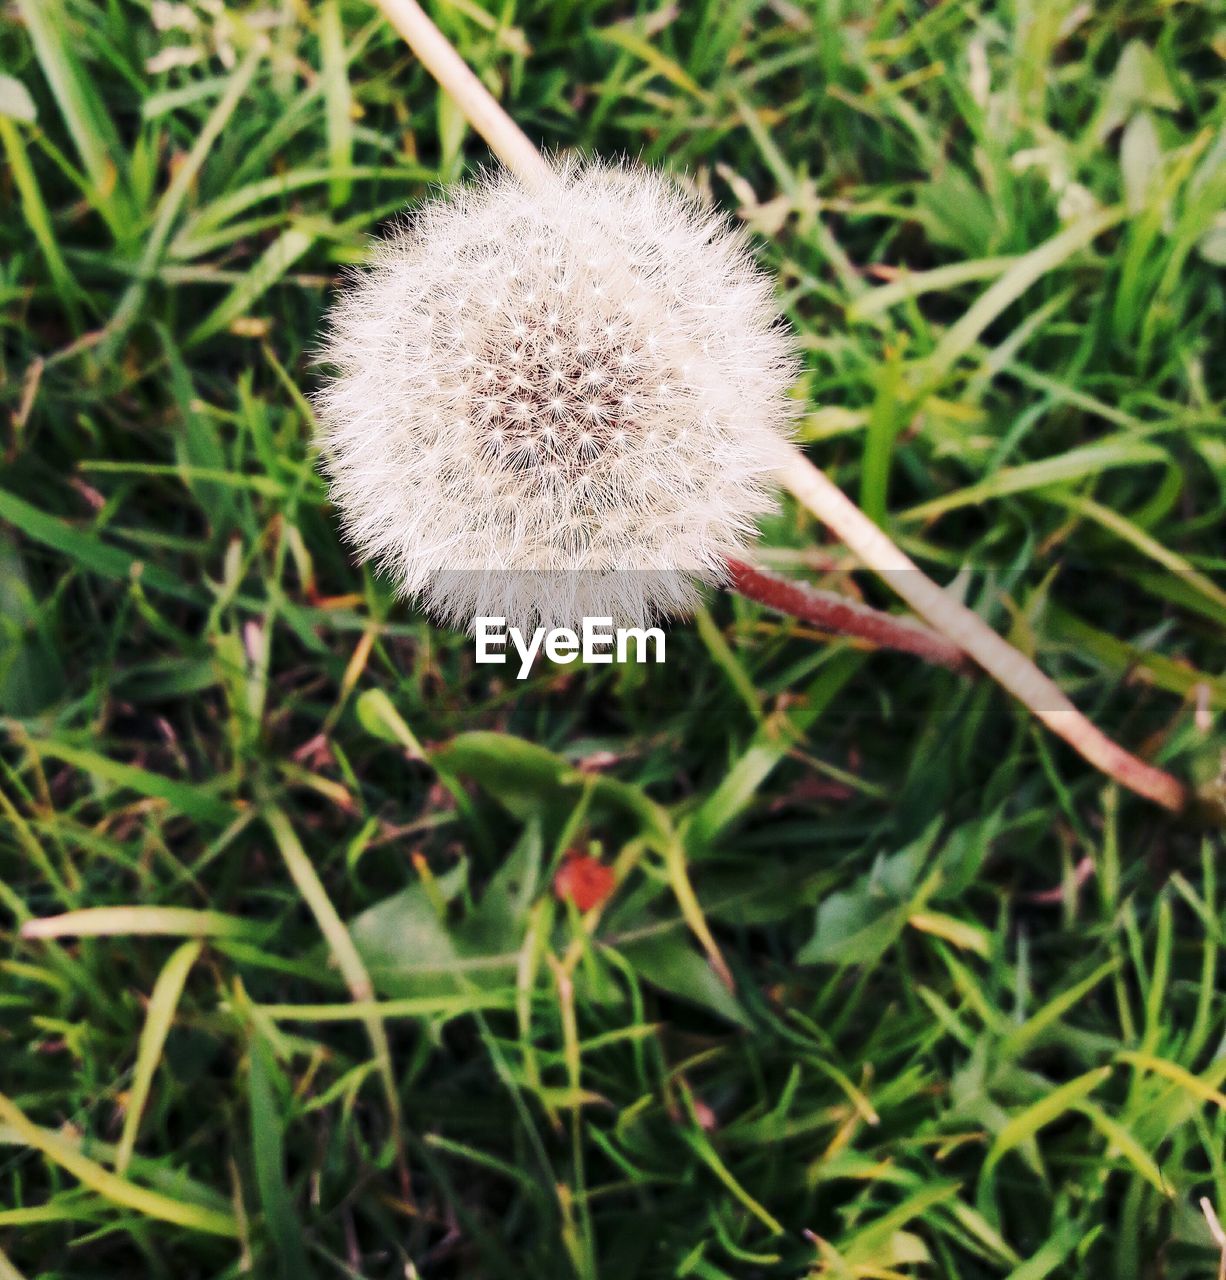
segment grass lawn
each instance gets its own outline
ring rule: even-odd
[[[382,222],[490,158],[376,11],[353,0],[8,0],[0,30],[0,1280],[129,1278],[848,1278],[1214,1280],[1213,1210],[1226,1217],[1226,1021],[1222,836],[1116,790],[986,681],[826,637],[721,592],[669,635],[665,667],[540,667],[522,684],[403,602],[343,542],[312,452],[313,351],[332,284]],[[712,0],[639,6],[563,0],[451,0],[430,10],[532,138],[550,150],[627,154],[673,171],[748,224],[802,352],[800,438],[810,455],[924,566],[1027,652],[1114,738],[1199,787],[1215,783],[1226,751],[1226,13],[1219,0]],[[893,608],[811,519],[787,502],[762,527],[763,556]],[[614,893],[586,918],[558,888],[585,849],[613,868]]]

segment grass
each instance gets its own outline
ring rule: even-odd
[[[1220,839],[1116,792],[989,687],[907,659],[831,644],[723,595],[696,626],[673,627],[666,668],[543,668],[522,686],[473,663],[471,641],[433,628],[348,557],[312,462],[311,350],[330,283],[383,219],[486,156],[373,10],[346,3],[166,7],[126,0],[21,0],[0,19],[0,396],[5,401],[0,492],[0,1277],[684,1277],[1201,1278],[1216,1275],[1219,1253],[1201,1202],[1226,1211],[1226,1028]],[[1226,42],[1213,0],[729,3],[657,7],[456,0],[434,12],[532,136],[547,147],[630,153],[680,172],[748,222],[806,357],[802,435],[814,457],[919,559],[1040,660],[1103,729],[1193,782],[1211,784],[1222,766],[1224,673]],[[615,896],[585,917],[550,888],[567,849],[596,845],[616,872]],[[840,552],[791,507],[763,527],[774,558],[835,578]]]

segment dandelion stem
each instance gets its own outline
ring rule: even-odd
[[[995,632],[982,619],[935,583],[817,467],[795,449],[781,468],[781,479],[806,508],[828,525],[871,571],[877,574],[922,617],[961,648],[1048,727],[1103,772],[1131,790],[1172,811],[1183,812],[1190,798],[1187,790],[1175,777],[1138,759],[1102,733],[1036,665]]]
[[[791,616],[831,633],[863,640],[875,647],[907,653],[964,674],[978,670],[959,647],[934,630],[909,618],[897,617],[834,593],[817,589],[804,582],[794,581],[735,559],[729,559],[730,587],[739,594],[776,612]]]
[[[935,584],[831,481],[798,450],[792,450],[780,469],[780,479],[813,514],[829,526],[869,569],[883,578],[918,614],[972,658],[1042,722],[1100,770],[1134,792],[1174,812],[1185,811],[1191,794],[1178,780],[1127,752],[1089,721],[1037,666],[996,633],[977,615]],[[385,15],[503,163],[525,181],[545,180],[550,172],[539,152],[414,0],[374,0]]]
[[[470,124],[508,168],[525,181],[533,182],[548,178],[550,171],[539,151],[464,61],[451,43],[414,0],[376,0],[377,6],[414,52],[438,84],[453,98]]]

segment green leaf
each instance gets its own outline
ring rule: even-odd
[[[238,1225],[232,1214],[172,1197],[139,1185],[110,1171],[86,1156],[65,1136],[33,1124],[9,1098],[0,1093],[0,1122],[12,1128],[22,1145],[40,1151],[48,1160],[57,1165],[105,1200],[149,1217],[176,1224],[187,1229],[234,1238],[239,1235]]]
[[[117,160],[125,157],[119,142],[119,136],[94,84],[79,61],[70,23],[61,0],[17,0],[18,9],[34,47],[36,56],[88,176],[91,188],[90,197],[118,240],[131,233],[132,220],[126,196],[118,180]]]
[[[22,937],[31,938],[130,936],[178,936],[196,938],[224,938],[263,937],[269,932],[269,925],[222,912],[163,906],[100,906],[71,911],[59,915],[29,920],[22,926]]]
[[[679,928],[617,945],[617,950],[644,980],[668,993],[704,1007],[726,1019],[751,1030],[752,1024],[742,1005],[720,980],[705,957],[692,947],[686,934]]]
[[[918,885],[921,872],[941,830],[939,820],[932,823],[920,839],[891,857],[879,859],[872,871],[848,891],[828,896],[818,907],[813,937],[795,957],[800,964],[829,963],[844,966],[874,963],[901,934],[911,914],[921,908],[938,883],[932,877],[926,885]]]
[[[365,730],[377,739],[403,747],[410,759],[425,760],[425,754],[416,736],[396,710],[385,690],[376,687],[364,691],[356,700],[355,711],[359,722]]]
[[[1213,226],[1205,234],[1198,243],[1198,250],[1205,261],[1215,266],[1226,266],[1226,214],[1222,214],[1217,217]]]
[[[144,239],[137,275],[122,296],[108,325],[100,351],[105,354],[117,352],[127,331],[143,312],[148,282],[155,274],[161,262],[164,248],[187,194],[195,183],[209,153],[247,91],[263,56],[261,48],[257,43],[233,72],[226,89],[198,134],[189,152],[175,171],[156,207],[151,228]]]
[[[863,664],[866,655],[850,650],[832,651],[822,670],[806,689],[803,697],[787,715],[772,715],[759,725],[748,745],[718,785],[695,810],[685,829],[685,844],[692,854],[697,854],[708,846],[745,811],[772,772],[796,745],[799,733],[810,729],[816,724],[837,695],[852,679]]]
[[[367,166],[351,166],[340,171],[331,167],[291,169],[224,193],[187,218],[171,245],[171,254],[180,254],[184,244],[210,232],[255,205],[276,199],[284,202],[290,195],[307,187],[328,184],[339,178],[370,181],[383,180],[405,186],[411,183],[437,181],[439,175],[437,171],[416,166]]]
[[[1164,68],[1148,45],[1134,39],[1124,48],[1107,87],[1103,106],[1096,128],[1096,136],[1101,141],[1126,122],[1139,107],[1149,107],[1172,111],[1178,110],[1180,104]]]
[[[338,0],[326,0],[320,11],[319,24],[330,167],[338,174],[330,184],[330,203],[334,208],[348,200],[353,182],[343,174],[352,162],[353,133],[352,102],[344,37]]]
[[[898,278],[863,295],[849,304],[846,312],[848,320],[854,322],[874,317],[896,306],[933,292],[951,290],[963,284],[998,277],[1016,261],[1015,255],[974,259],[951,263],[925,271],[902,271]]]
[[[1084,1100],[1077,1108],[1086,1115],[1110,1144],[1109,1154],[1117,1154],[1124,1158],[1140,1175],[1165,1197],[1172,1197],[1176,1191],[1164,1178],[1158,1165],[1139,1140],[1125,1127],[1110,1117],[1099,1106]]]
[[[46,607],[36,600],[30,586],[22,560],[7,538],[0,535],[0,688],[0,715],[29,716],[45,707],[62,694],[64,674]]]
[[[104,542],[92,533],[49,515],[13,494],[0,489],[0,519],[7,520],[28,537],[62,554],[82,568],[105,577],[123,581],[139,580],[142,584],[179,598],[194,599],[196,593],[159,565],[148,563]]]
[[[415,884],[359,914],[350,924],[351,935],[377,991],[389,997],[444,995],[508,986],[513,983],[518,957],[518,939],[509,921],[501,922],[492,914],[465,928],[463,922],[453,925],[441,916],[422,885]]]
[[[41,754],[58,759],[115,786],[166,802],[173,810],[196,821],[216,825],[226,825],[238,816],[238,810],[216,795],[207,786],[181,782],[136,766],[121,763],[99,753],[52,740],[30,740],[30,746]]]
[[[997,1046],[997,1055],[1001,1061],[1011,1061],[1023,1057],[1039,1039],[1070,1010],[1118,968],[1117,960],[1108,960],[1084,979],[1056,996],[1005,1036]]]
[[[813,936],[797,955],[797,964],[814,964],[829,963],[846,966],[872,963],[896,941],[905,927],[909,911],[905,905],[888,906],[864,891],[833,894],[819,906]]]
[[[1149,112],[1141,112],[1134,116],[1126,126],[1121,140],[1120,161],[1125,193],[1125,203],[1130,213],[1138,214],[1144,211],[1152,198],[1161,170],[1163,155],[1153,117]]]
[[[543,747],[510,735],[485,731],[476,731],[459,735],[435,750],[432,758],[437,767],[455,775],[472,779],[516,817],[526,819],[539,812],[542,805],[556,804],[573,771],[566,761]]]
[[[1069,482],[1098,474],[1109,469],[1170,462],[1169,454],[1158,445],[1120,434],[1102,441],[1034,462],[1001,469],[987,479],[908,509],[898,517],[910,521],[929,521],[952,510],[967,506],[978,506],[1000,497]]]
[[[1038,1102],[1012,1117],[1000,1130],[985,1162],[983,1176],[988,1177],[1003,1157],[1015,1148],[1036,1135],[1042,1128],[1060,1118],[1103,1084],[1112,1075],[1113,1067],[1107,1066],[1086,1073],[1054,1089]]]
[[[125,1111],[123,1128],[114,1162],[115,1173],[124,1174],[131,1160],[144,1111],[152,1086],[154,1076],[189,972],[201,953],[203,942],[197,939],[183,944],[173,953],[159,975],[150,997]]]
[[[991,202],[980,186],[972,183],[966,175],[956,168],[950,168],[938,177],[920,186],[916,195],[916,208],[930,239],[936,244],[952,248],[967,259],[981,258],[989,254],[1001,238],[1002,226]]]
[[[283,1280],[308,1280],[313,1274],[308,1262],[304,1244],[304,1235],[286,1179],[283,1123],[272,1081],[276,1068],[271,1049],[263,1035],[255,1030],[250,1045],[248,1083],[252,1152],[256,1184],[264,1214],[265,1224],[274,1246]]]
[[[1038,281],[1059,267],[1077,252],[1087,247],[1101,234],[1122,220],[1124,212],[1116,208],[1080,219],[1031,251],[1017,258],[992,286],[986,290],[946,332],[934,350],[920,365],[920,380],[930,385],[939,383],[971,349],[991,323]]]
[[[187,347],[194,346],[229,326],[233,321],[244,315],[261,296],[280,281],[297,260],[314,244],[316,236],[310,232],[292,227],[285,230],[265,251],[215,309],[196,326],[183,344]]]

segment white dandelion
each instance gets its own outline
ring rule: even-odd
[[[562,164],[543,182],[525,183],[503,170],[424,206],[375,247],[370,267],[350,280],[330,313],[323,355],[335,372],[316,396],[323,461],[334,502],[353,544],[441,621],[471,629],[476,614],[506,615],[515,625],[574,625],[582,616],[611,616],[620,624],[685,611],[697,600],[697,585],[725,580],[727,558],[743,553],[776,490],[774,479],[790,418],[787,390],[796,375],[788,337],[779,323],[771,285],[724,216],[690,198],[665,176],[632,165]]]

